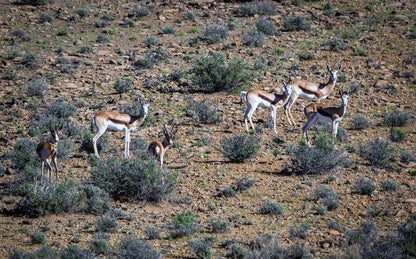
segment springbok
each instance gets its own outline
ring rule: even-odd
[[[166,125],[163,125],[163,133],[165,137],[162,143],[159,141],[155,141],[151,142],[148,148],[148,150],[149,154],[155,156],[159,162],[162,168],[163,164],[164,156],[169,147],[173,145],[173,139],[178,129],[177,125],[173,125],[170,131],[168,131]]]
[[[41,142],[37,145],[36,152],[38,156],[42,162],[41,177],[41,183],[44,173],[44,167],[46,163],[47,171],[47,177],[49,181],[51,180],[52,176],[52,168],[50,164],[52,162],[53,165],[55,169],[56,183],[58,180],[58,171],[57,160],[58,150],[57,146],[59,141],[58,132],[57,128],[55,128],[49,127],[50,132],[51,136],[51,140],[46,142]]]
[[[130,133],[141,125],[144,121],[148,113],[149,108],[151,101],[150,97],[145,103],[140,96],[135,100],[140,103],[141,107],[141,113],[137,116],[127,114],[123,114],[111,111],[104,111],[96,113],[91,119],[91,130],[94,124],[97,128],[97,132],[93,138],[93,144],[95,155],[100,158],[97,147],[97,142],[100,137],[104,134],[106,130],[119,131],[125,130],[125,145],[124,154],[126,157],[130,157],[129,153],[130,143]]]
[[[278,91],[275,89],[271,91],[267,91],[261,90],[251,89],[246,92],[241,92],[240,96],[243,102],[247,104],[247,108],[244,115],[245,124],[247,132],[249,131],[247,120],[248,119],[254,132],[255,129],[252,120],[252,116],[255,111],[259,106],[269,108],[271,109],[271,114],[269,122],[269,129],[273,120],[273,128],[275,133],[277,134],[276,127],[276,115],[277,109],[282,107],[287,104],[290,98],[291,93],[292,89],[292,85],[286,85],[285,82],[282,88],[283,93],[278,95]]]
[[[310,146],[309,138],[308,137],[307,130],[318,120],[322,120],[327,121],[332,123],[332,128],[333,142],[336,137],[338,130],[338,126],[346,112],[348,100],[350,93],[350,89],[346,93],[339,90],[339,92],[342,102],[340,106],[336,107],[319,103],[314,103],[310,104],[304,108],[304,113],[307,119],[306,123],[302,129],[304,138],[306,139],[308,145]]]
[[[298,98],[314,99],[318,103],[320,103],[322,99],[326,99],[329,95],[334,89],[336,82],[337,78],[337,74],[341,68],[341,63],[336,70],[332,71],[327,63],[326,66],[330,76],[327,83],[318,83],[312,82],[305,80],[295,79],[293,85],[290,100],[284,107],[285,111],[285,114],[290,125],[296,125],[291,112],[292,107]]]

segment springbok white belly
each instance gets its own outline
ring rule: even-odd
[[[312,99],[317,100],[317,97],[316,96],[312,94],[309,94],[302,92],[299,94],[299,97],[307,99]]]
[[[107,129],[109,130],[116,131],[121,131],[126,129],[126,126],[123,124],[118,124],[111,121],[109,121],[107,125]]]

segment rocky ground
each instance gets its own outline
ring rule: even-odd
[[[242,45],[243,33],[254,26],[262,15],[240,17],[234,11],[248,3],[213,1],[63,1],[37,6],[16,4],[13,0],[1,1],[0,39],[1,73],[0,139],[2,162],[5,172],[0,176],[3,186],[20,177],[4,154],[13,152],[15,143],[24,137],[43,141],[47,136],[32,137],[29,132],[37,118],[37,107],[46,107],[59,97],[64,97],[79,108],[74,120],[87,129],[92,115],[101,110],[122,110],[138,95],[152,99],[149,117],[153,122],[131,134],[133,139],[139,136],[147,141],[160,137],[162,122],[182,117],[186,122],[180,126],[173,148],[168,151],[165,162],[168,169],[179,174],[178,189],[158,204],[114,202],[114,206],[133,216],[134,220],[119,220],[120,230],[110,236],[109,242],[114,248],[120,239],[131,235],[145,238],[145,226],[155,226],[165,235],[167,225],[181,212],[192,211],[203,228],[200,232],[184,238],[147,240],[150,244],[166,258],[194,257],[188,246],[189,239],[204,236],[215,236],[214,256],[224,257],[229,250],[221,244],[231,239],[247,248],[256,237],[267,234],[276,235],[284,246],[299,244],[307,248],[313,257],[324,257],[342,253],[346,245],[346,230],[359,227],[362,222],[373,221],[384,236],[416,212],[416,200],[415,162],[401,163],[399,152],[389,168],[375,168],[357,152],[360,146],[377,137],[389,139],[390,127],[382,126],[381,121],[393,109],[415,114],[416,73],[415,6],[412,1],[338,1],[326,12],[325,1],[274,1],[278,12],[270,17],[281,35],[267,36],[263,48]],[[268,61],[258,72],[250,87],[261,89],[279,88],[286,79],[296,77],[319,82],[327,82],[326,63],[333,67],[342,64],[336,88],[346,90],[352,87],[356,89],[350,96],[347,113],[340,126],[348,131],[348,140],[337,143],[336,148],[343,151],[351,162],[350,167],[337,169],[330,173],[336,180],[327,183],[328,175],[296,175],[282,173],[291,163],[292,157],[285,152],[287,148],[301,141],[301,127],[305,121],[300,104],[309,102],[303,99],[294,106],[293,113],[297,126],[287,125],[282,108],[278,110],[278,137],[265,126],[270,112],[262,107],[254,115],[254,123],[260,128],[261,144],[258,156],[244,163],[230,163],[220,152],[220,141],[232,134],[245,134],[243,116],[245,108],[237,92],[204,93],[191,91],[191,80],[174,81],[166,79],[176,69],[186,70],[192,67],[194,60],[213,52],[225,53],[227,60],[238,58],[254,64],[263,58]],[[95,234],[94,227],[97,215],[67,214],[32,218],[2,215],[0,219],[1,257],[6,256],[14,246],[30,252],[40,246],[30,242],[29,232],[44,231],[47,244],[58,249],[73,243],[87,249]],[[85,151],[75,151],[60,163],[61,178],[72,178],[82,181],[87,180],[92,169]],[[185,116],[189,100],[209,100],[217,106],[222,120],[215,124],[201,124]],[[170,56],[149,69],[137,69],[131,64],[149,49],[142,41],[150,36],[156,37]],[[340,197],[340,207],[323,215],[314,213],[315,201],[311,200],[312,191],[322,186],[330,186]],[[233,24],[234,28],[222,43],[209,44],[203,41],[191,46],[188,40],[202,35],[205,26],[219,22]],[[251,190],[230,198],[218,197],[218,191],[245,177],[256,181]],[[108,133],[108,148],[101,154],[105,158],[123,155],[124,133]],[[408,134],[404,141],[391,143],[395,148],[415,154],[416,130],[412,123],[400,128]],[[28,97],[27,81],[35,78],[46,78],[51,90],[42,97]],[[285,17],[304,16],[310,21],[311,30],[289,31],[284,28]],[[267,199],[278,202],[285,208],[284,216],[270,216],[259,213],[261,201]],[[353,183],[362,176],[370,179],[379,187],[370,195],[359,195],[353,191]],[[226,233],[209,233],[209,222],[212,217],[222,218],[229,224],[231,231]],[[116,78],[131,77],[134,85],[129,93],[118,94],[113,88]],[[305,238],[292,238],[289,228],[297,223],[308,223],[311,227]],[[355,115],[364,115],[374,123],[367,130],[353,130],[352,125]],[[130,16],[137,6],[147,7],[151,13],[135,21]],[[383,180],[395,181],[399,186],[396,192],[384,192],[380,186]],[[3,192],[0,203],[3,208],[11,208],[16,198]],[[338,105],[341,101],[336,91],[324,102]],[[104,28],[99,25],[103,13],[113,17]],[[339,223],[343,229],[335,230],[327,227],[332,220]],[[75,11],[81,8],[89,9],[89,14],[83,17]],[[35,54],[37,58],[28,65],[25,54]],[[162,33],[167,25],[175,30],[173,34]],[[331,40],[341,45],[337,50],[327,44]],[[135,27],[125,27],[126,19],[135,22]],[[52,21],[40,21],[45,13],[52,17]],[[195,19],[182,18],[188,13],[194,13]],[[301,58],[306,52],[312,59]]]

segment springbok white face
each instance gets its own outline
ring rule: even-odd
[[[149,108],[151,102],[151,98],[149,98],[147,102],[144,103],[141,97],[139,97],[135,100],[138,101],[141,105],[141,112],[146,116],[148,114]]]
[[[337,74],[341,68],[341,65],[339,65],[339,66],[336,70],[332,71],[329,67],[328,63],[327,65],[327,68],[330,74],[331,80],[334,82],[338,81],[337,80]]]

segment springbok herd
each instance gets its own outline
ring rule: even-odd
[[[337,136],[338,126],[346,112],[347,105],[350,91],[345,92],[338,90],[342,101],[340,106],[333,106],[321,103],[321,99],[326,99],[334,89],[337,78],[337,74],[341,68],[340,64],[336,70],[331,70],[327,63],[326,67],[329,73],[329,79],[327,83],[318,83],[305,80],[295,79],[283,84],[282,90],[282,94],[279,94],[277,89],[268,91],[253,89],[241,92],[240,96],[247,107],[244,115],[244,119],[247,132],[249,132],[248,119],[254,132],[255,129],[252,120],[252,115],[258,107],[264,107],[272,109],[269,124],[269,129],[273,120],[273,130],[277,135],[276,126],[276,116],[277,108],[284,107],[286,117],[290,125],[296,125],[291,113],[292,107],[298,98],[312,99],[317,102],[304,106],[304,113],[307,119],[306,124],[302,127],[303,135],[309,146],[310,144],[307,131],[316,121],[320,120],[332,122],[332,130],[333,138]],[[95,114],[91,119],[91,129],[93,132],[94,125],[97,129],[96,133],[92,140],[95,155],[100,158],[97,147],[97,140],[104,134],[106,130],[117,131],[125,131],[125,139],[124,156],[129,157],[130,141],[130,133],[134,130],[142,125],[148,113],[149,108],[151,101],[151,97],[145,102],[140,96],[135,100],[140,103],[141,113],[137,116],[109,111],[102,111]],[[51,162],[55,169],[56,182],[58,178],[57,156],[58,152],[57,145],[59,140],[58,133],[59,127],[53,128],[49,127],[52,139],[47,142],[40,142],[36,149],[38,156],[42,162],[42,177],[44,171],[45,163],[48,171],[47,177],[50,181],[52,177]],[[163,124],[163,131],[165,138],[162,142],[156,140],[150,143],[148,150],[149,154],[155,156],[159,162],[160,166],[163,166],[164,155],[169,147],[173,145],[173,138],[178,129],[178,125],[173,125],[170,131]]]

